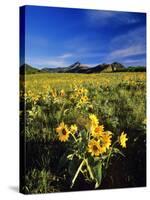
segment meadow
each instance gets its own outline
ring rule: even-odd
[[[49,73],[29,74],[20,77],[20,116],[21,122],[20,126],[21,134],[21,144],[25,143],[25,158],[25,162],[23,168],[23,173],[21,190],[25,193],[39,193],[99,189],[117,188],[128,187],[140,187],[146,185],[146,72],[116,72],[114,73],[84,74],[56,73]]]

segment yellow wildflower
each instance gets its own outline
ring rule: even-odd
[[[93,139],[89,141],[88,148],[88,152],[90,152],[92,156],[99,156],[101,152],[101,148],[100,147],[99,142]]]
[[[78,96],[83,95],[87,95],[88,91],[87,89],[83,88],[78,88],[80,89],[75,89],[76,93],[77,91]]]
[[[56,129],[57,134],[58,133],[59,140],[62,142],[66,142],[67,141],[69,137],[69,133],[70,133],[68,129],[67,125],[63,124],[65,123],[64,122],[60,123],[60,124]]]
[[[94,137],[100,138],[98,137],[102,136],[102,134],[104,130],[104,126],[102,125],[100,126],[98,126],[94,127],[96,126],[91,126],[91,135]]]
[[[100,145],[100,154],[102,154],[106,152],[106,147],[104,145]]]
[[[82,96],[80,100],[81,104],[82,102],[83,104],[88,102],[88,97],[86,96]]]
[[[51,94],[53,98],[57,97],[57,94],[56,89],[52,89],[51,92]]]
[[[105,149],[109,149],[110,145],[111,147],[111,143],[112,133],[110,131],[106,131],[102,133],[101,141],[102,145]]]
[[[126,142],[128,141],[127,134],[123,133],[125,132],[123,131],[120,136],[119,138],[119,142],[122,147],[125,148],[126,148]]]
[[[76,124],[72,125],[71,124],[70,131],[73,135],[74,134],[76,133],[78,128],[77,128]]]
[[[90,113],[89,118],[91,121],[91,126],[93,127],[97,127],[99,123],[98,119],[97,119],[96,115],[92,114],[91,115]]]
[[[60,95],[63,96],[65,95],[65,91],[62,89],[61,88]]]

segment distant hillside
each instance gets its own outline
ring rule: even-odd
[[[38,69],[31,66],[27,64],[23,64],[22,66],[21,64],[20,70],[20,74],[32,74],[39,73],[42,71]]]
[[[100,64],[94,67],[89,67],[91,66],[84,65],[79,62],[75,62],[75,63],[67,67],[59,68],[44,68],[41,70],[45,72],[56,73],[54,72],[61,73],[91,73],[108,72],[113,72],[124,68],[125,67],[121,64],[116,62],[111,64]]]
[[[118,72],[146,72],[146,67],[144,66],[129,66],[129,67],[118,70]]]
[[[43,68],[42,71],[47,72],[54,73],[58,72],[56,73],[86,73],[87,69],[89,69],[89,67],[84,65],[80,64],[80,62],[77,62],[67,67],[63,67],[59,68],[61,67],[55,68]]]
[[[96,73],[117,72],[144,72],[146,71],[146,67],[140,66],[131,67],[131,66],[127,68],[122,65],[121,63],[115,62],[111,64],[100,64],[93,67],[92,67],[85,65],[84,65],[79,62],[75,62],[75,63],[67,67],[49,68],[44,68],[40,70],[27,64],[22,65],[20,68],[20,74],[27,74],[44,73],[80,73],[84,73],[88,74],[92,73]]]

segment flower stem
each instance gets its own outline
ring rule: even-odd
[[[75,135],[71,133],[71,135],[74,139],[76,143],[77,141],[77,140],[75,136],[73,136]]]
[[[87,166],[87,168],[89,172],[89,174],[92,180],[94,180],[94,178],[91,168],[88,163],[88,161],[89,160],[85,159],[85,162]]]
[[[106,164],[106,168],[107,170],[108,166],[111,154],[114,146],[118,141],[117,139],[113,144],[109,153]]]
[[[83,164],[84,166],[85,160],[83,160],[78,168],[72,181],[71,188],[72,188],[74,184],[77,177],[78,177],[80,171],[81,171]]]

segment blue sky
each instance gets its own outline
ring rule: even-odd
[[[105,63],[120,62],[126,66],[135,65],[146,65],[146,15],[143,13],[104,11],[95,10],[77,9],[58,8],[50,7],[30,6],[26,6],[25,11],[25,62],[35,67],[41,68],[46,67],[63,67],[68,66],[77,61],[90,66],[94,66],[101,63]]]

